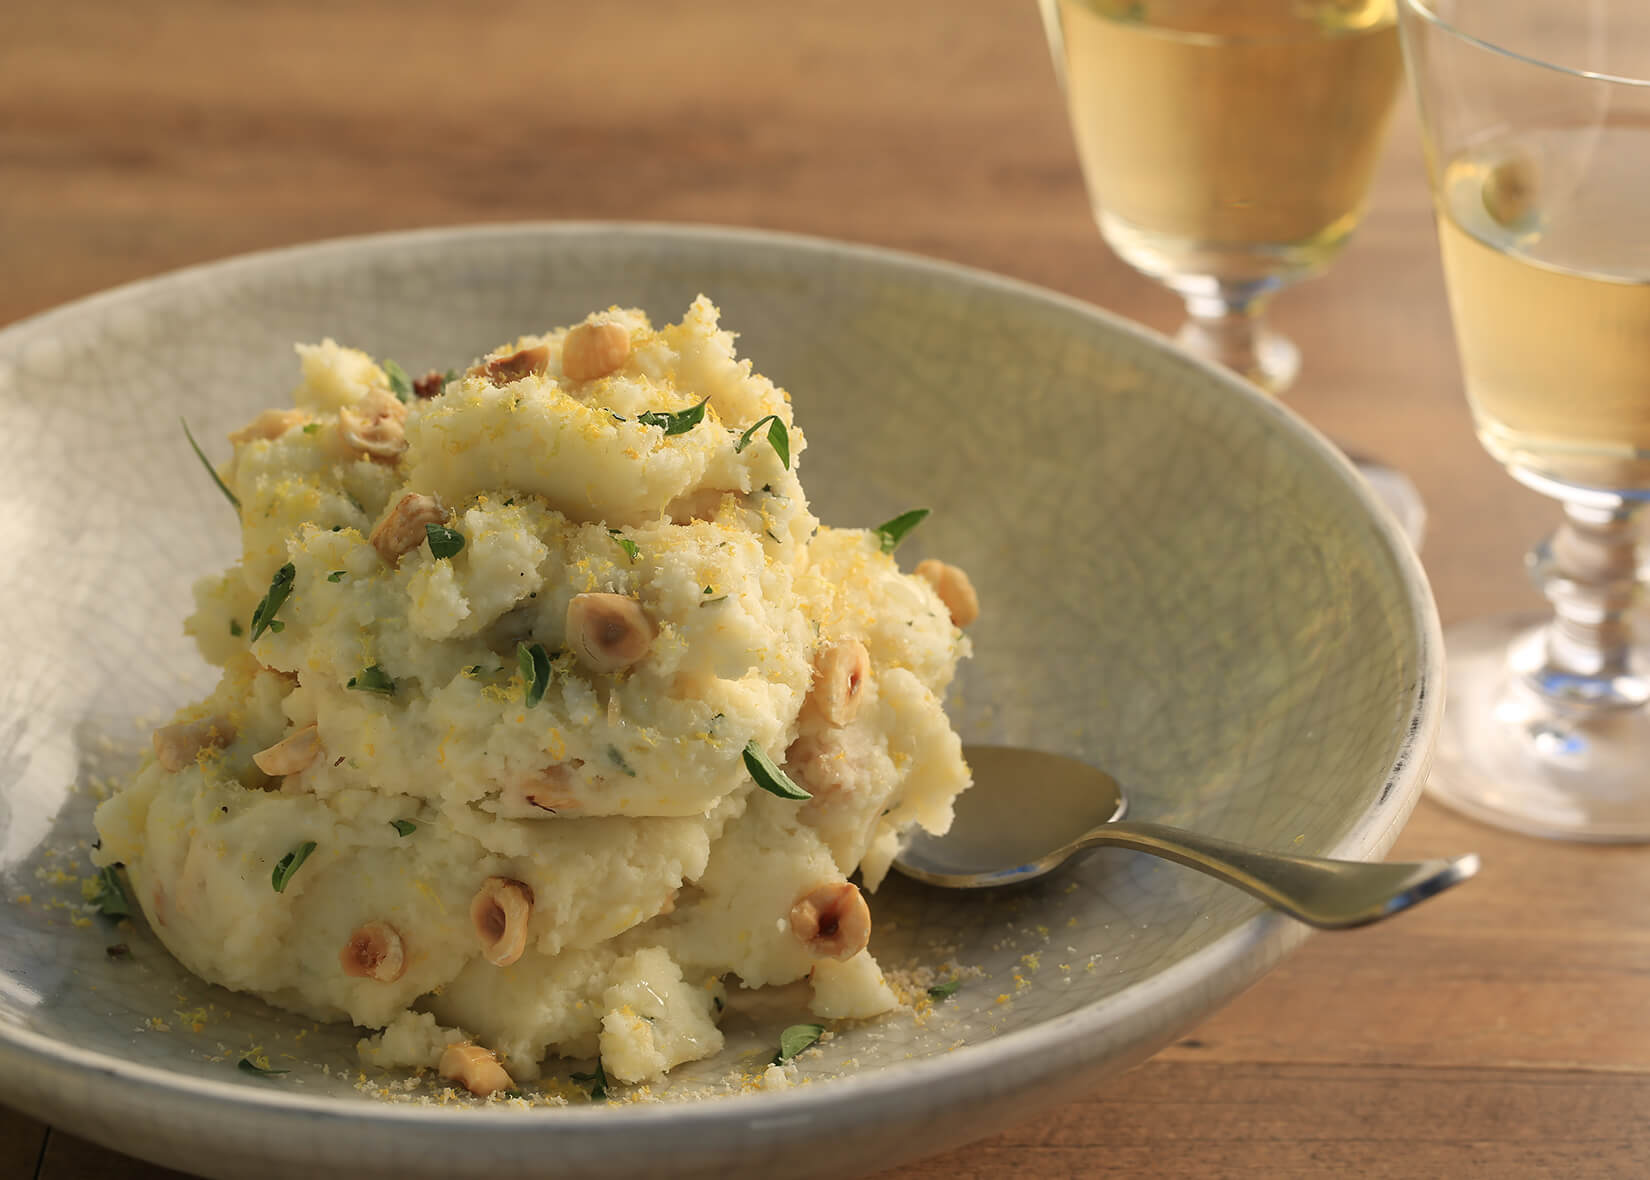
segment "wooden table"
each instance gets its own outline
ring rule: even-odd
[[[1111,257],[1094,230],[1033,3],[684,4],[293,0],[278,4],[80,2],[10,5],[0,24],[0,324],[128,279],[252,249],[381,229],[508,219],[629,218],[768,226],[905,248],[1030,279],[1170,331],[1179,319],[1176,301]],[[1392,924],[1345,936],[1319,936],[1206,1026],[1125,1077],[992,1140],[888,1174],[904,1178],[1119,1176],[1204,1177],[1650,1176],[1650,849],[1565,846],[1492,832],[1423,801],[1393,855],[1416,858],[1477,849],[1486,863],[1479,881]],[[1520,573],[1523,550],[1557,519],[1553,507],[1510,481],[1475,443],[1460,388],[1414,120],[1406,103],[1396,122],[1366,226],[1330,275],[1280,299],[1275,320],[1303,346],[1306,367],[1291,405],[1343,444],[1393,460],[1413,477],[1432,511],[1424,556],[1445,621],[1540,604]],[[0,1109],[0,1176],[171,1176]]]

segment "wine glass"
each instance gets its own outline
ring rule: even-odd
[[[1362,213],[1403,71],[1394,0],[1039,0],[1057,71],[1062,83],[1087,188],[1102,237],[1125,262],[1182,295],[1189,315],[1177,337],[1181,347],[1234,370],[1274,395],[1286,390],[1299,372],[1299,350],[1265,323],[1266,304],[1279,289],[1323,270],[1345,247]],[[1392,469],[1363,459],[1359,467],[1417,545],[1425,519],[1413,484]]]
[[[1650,654],[1635,641],[1632,613],[1641,593],[1636,516],[1650,494],[1650,132],[1650,6],[1599,0],[1400,0],[1403,36],[1425,139],[1441,249],[1466,390],[1481,443],[1517,480],[1560,501],[1564,516],[1555,534],[1533,551],[1528,565],[1554,608],[1551,615],[1470,622],[1445,633],[1450,682],[1444,728],[1429,786],[1435,797],[1474,817],[1532,834],[1590,840],[1650,840]]]

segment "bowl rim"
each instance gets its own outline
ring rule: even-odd
[[[67,1123],[62,1106],[69,1099],[82,1107],[82,1132],[92,1134],[100,1099],[139,1086],[142,1107],[156,1122],[194,1128],[246,1119],[282,1119],[279,1135],[312,1132],[318,1123],[376,1124],[397,1134],[428,1129],[429,1164],[473,1153],[472,1134],[485,1135],[494,1153],[553,1132],[566,1139],[609,1141],[624,1135],[645,1151],[651,1141],[731,1123],[742,1126],[742,1148],[784,1144],[808,1126],[876,1124],[912,1118],[911,1094],[930,1094],[930,1106],[988,1101],[1021,1084],[1057,1074],[1075,1076],[1112,1053],[1113,1045],[1095,1033],[1157,1015],[1154,1051],[1185,1013],[1219,1007],[1244,990],[1307,935],[1307,928],[1265,909],[1161,972],[1069,1013],[941,1054],[777,1092],[721,1096],[705,1100],[526,1110],[347,1102],[184,1075],[78,1046],[0,1022],[0,1095],[22,1109],[51,1112],[48,1122]],[[456,248],[517,238],[540,244],[601,235],[705,245],[727,244],[839,259],[998,294],[1089,319],[1171,354],[1276,419],[1279,427],[1328,462],[1361,501],[1389,553],[1411,606],[1419,673],[1408,694],[1405,732],[1379,797],[1326,855],[1367,859],[1389,848],[1417,801],[1439,727],[1443,694],[1442,634],[1434,600],[1416,553],[1343,455],[1310,425],[1270,397],[1222,369],[1182,352],[1163,336],[1085,301],[1026,281],[914,252],[793,232],[684,222],[581,220],[499,222],[352,235],[249,252],[143,278],[24,317],[0,329],[0,366],[31,340],[130,304],[180,291],[202,278],[254,280],[259,272],[411,247]]]

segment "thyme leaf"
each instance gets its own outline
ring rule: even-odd
[[[186,420],[180,416],[180,421],[187,439],[195,454],[215,484],[239,513],[241,506],[238,497],[231,491],[218,474],[215,468],[207,458],[192,433]]]
[[[450,559],[463,550],[465,543],[464,536],[455,530],[428,522],[425,526],[426,537],[432,554],[436,559]]]
[[[905,512],[878,526],[873,530],[879,539],[882,552],[891,554],[904,538],[908,534],[930,514],[930,509],[920,508]]]
[[[749,773],[759,787],[781,798],[800,801],[811,799],[812,795],[794,783],[761,749],[754,740],[748,742],[743,752],[743,761]]]
[[[291,593],[295,577],[295,566],[289,562],[282,566],[273,577],[269,589],[254,611],[251,622],[251,640],[256,640],[274,622],[276,614]]]
[[[662,427],[667,437],[685,433],[700,423],[704,417],[709,397],[694,406],[680,411],[649,411],[638,414],[636,421],[642,425]]]
[[[772,1064],[779,1065],[786,1063],[819,1041],[825,1030],[823,1025],[809,1023],[789,1026],[781,1033],[779,1049],[773,1059]]]
[[[130,901],[121,882],[116,868],[112,865],[100,868],[96,879],[97,885],[96,892],[91,899],[101,915],[113,918],[122,918],[131,916]]]
[[[788,432],[784,422],[775,414],[771,414],[759,420],[745,431],[736,442],[734,449],[737,454],[743,451],[764,423],[768,423],[767,438],[785,468],[789,470],[790,454]]]
[[[378,664],[365,667],[360,673],[346,681],[346,688],[388,697],[395,694],[395,684],[392,678],[385,673]]]
[[[518,644],[518,664],[524,680],[524,700],[527,708],[535,707],[542,699],[550,681],[551,669],[549,657],[541,643]]]
[[[607,1080],[603,1066],[599,1061],[594,1071],[589,1073],[574,1072],[570,1077],[574,1082],[588,1085],[588,1095],[594,1101],[604,1101],[607,1097]]]
[[[275,892],[282,893],[294,875],[318,845],[313,841],[305,841],[289,852],[278,862],[272,873],[272,885]]]
[[[409,376],[403,368],[393,360],[385,359],[381,366],[387,376],[391,391],[396,395],[398,399],[404,402],[413,395],[413,384]]]

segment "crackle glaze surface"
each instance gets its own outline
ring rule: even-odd
[[[0,1098],[118,1149],[210,1176],[290,1175],[294,1168],[345,1168],[353,1177],[627,1175],[856,1174],[976,1138],[1142,1059],[1250,984],[1305,934],[1243,895],[1164,861],[1105,852],[1010,896],[946,895],[892,879],[874,899],[877,956],[893,968],[956,961],[970,977],[930,1014],[845,1026],[800,1064],[808,1083],[780,1093],[737,1093],[794,1012],[763,1002],[736,1007],[723,1057],[679,1071],[653,1102],[512,1109],[389,1103],[359,1084],[351,1029],[319,1028],[184,975],[144,929],[118,930],[84,909],[80,889],[97,792],[131,772],[150,723],[206,687],[209,673],[179,629],[194,578],[234,557],[235,524],[182,441],[178,416],[221,458],[224,435],[296,383],[292,342],[330,336],[418,371],[461,364],[503,338],[575,319],[596,305],[639,305],[663,323],[702,291],[718,302],[746,357],[790,392],[810,441],[803,476],[824,522],[869,525],[917,504],[936,510],[900,551],[904,564],[937,555],[970,570],[985,610],[950,708],[965,741],[1040,746],[1105,765],[1131,788],[1131,812],[1274,848],[1366,859],[1382,855],[1415,802],[1436,726],[1441,672],[1436,616],[1417,563],[1338,455],[1283,408],[1086,305],[989,275],[861,247],[753,232],[634,225],[546,225],[439,231],[322,244],[185,271],[85,301],[0,331],[0,487],[15,559],[0,571],[0,645],[10,672],[0,683]],[[234,1061],[255,1046],[292,1072],[268,1079],[236,1071]]]

